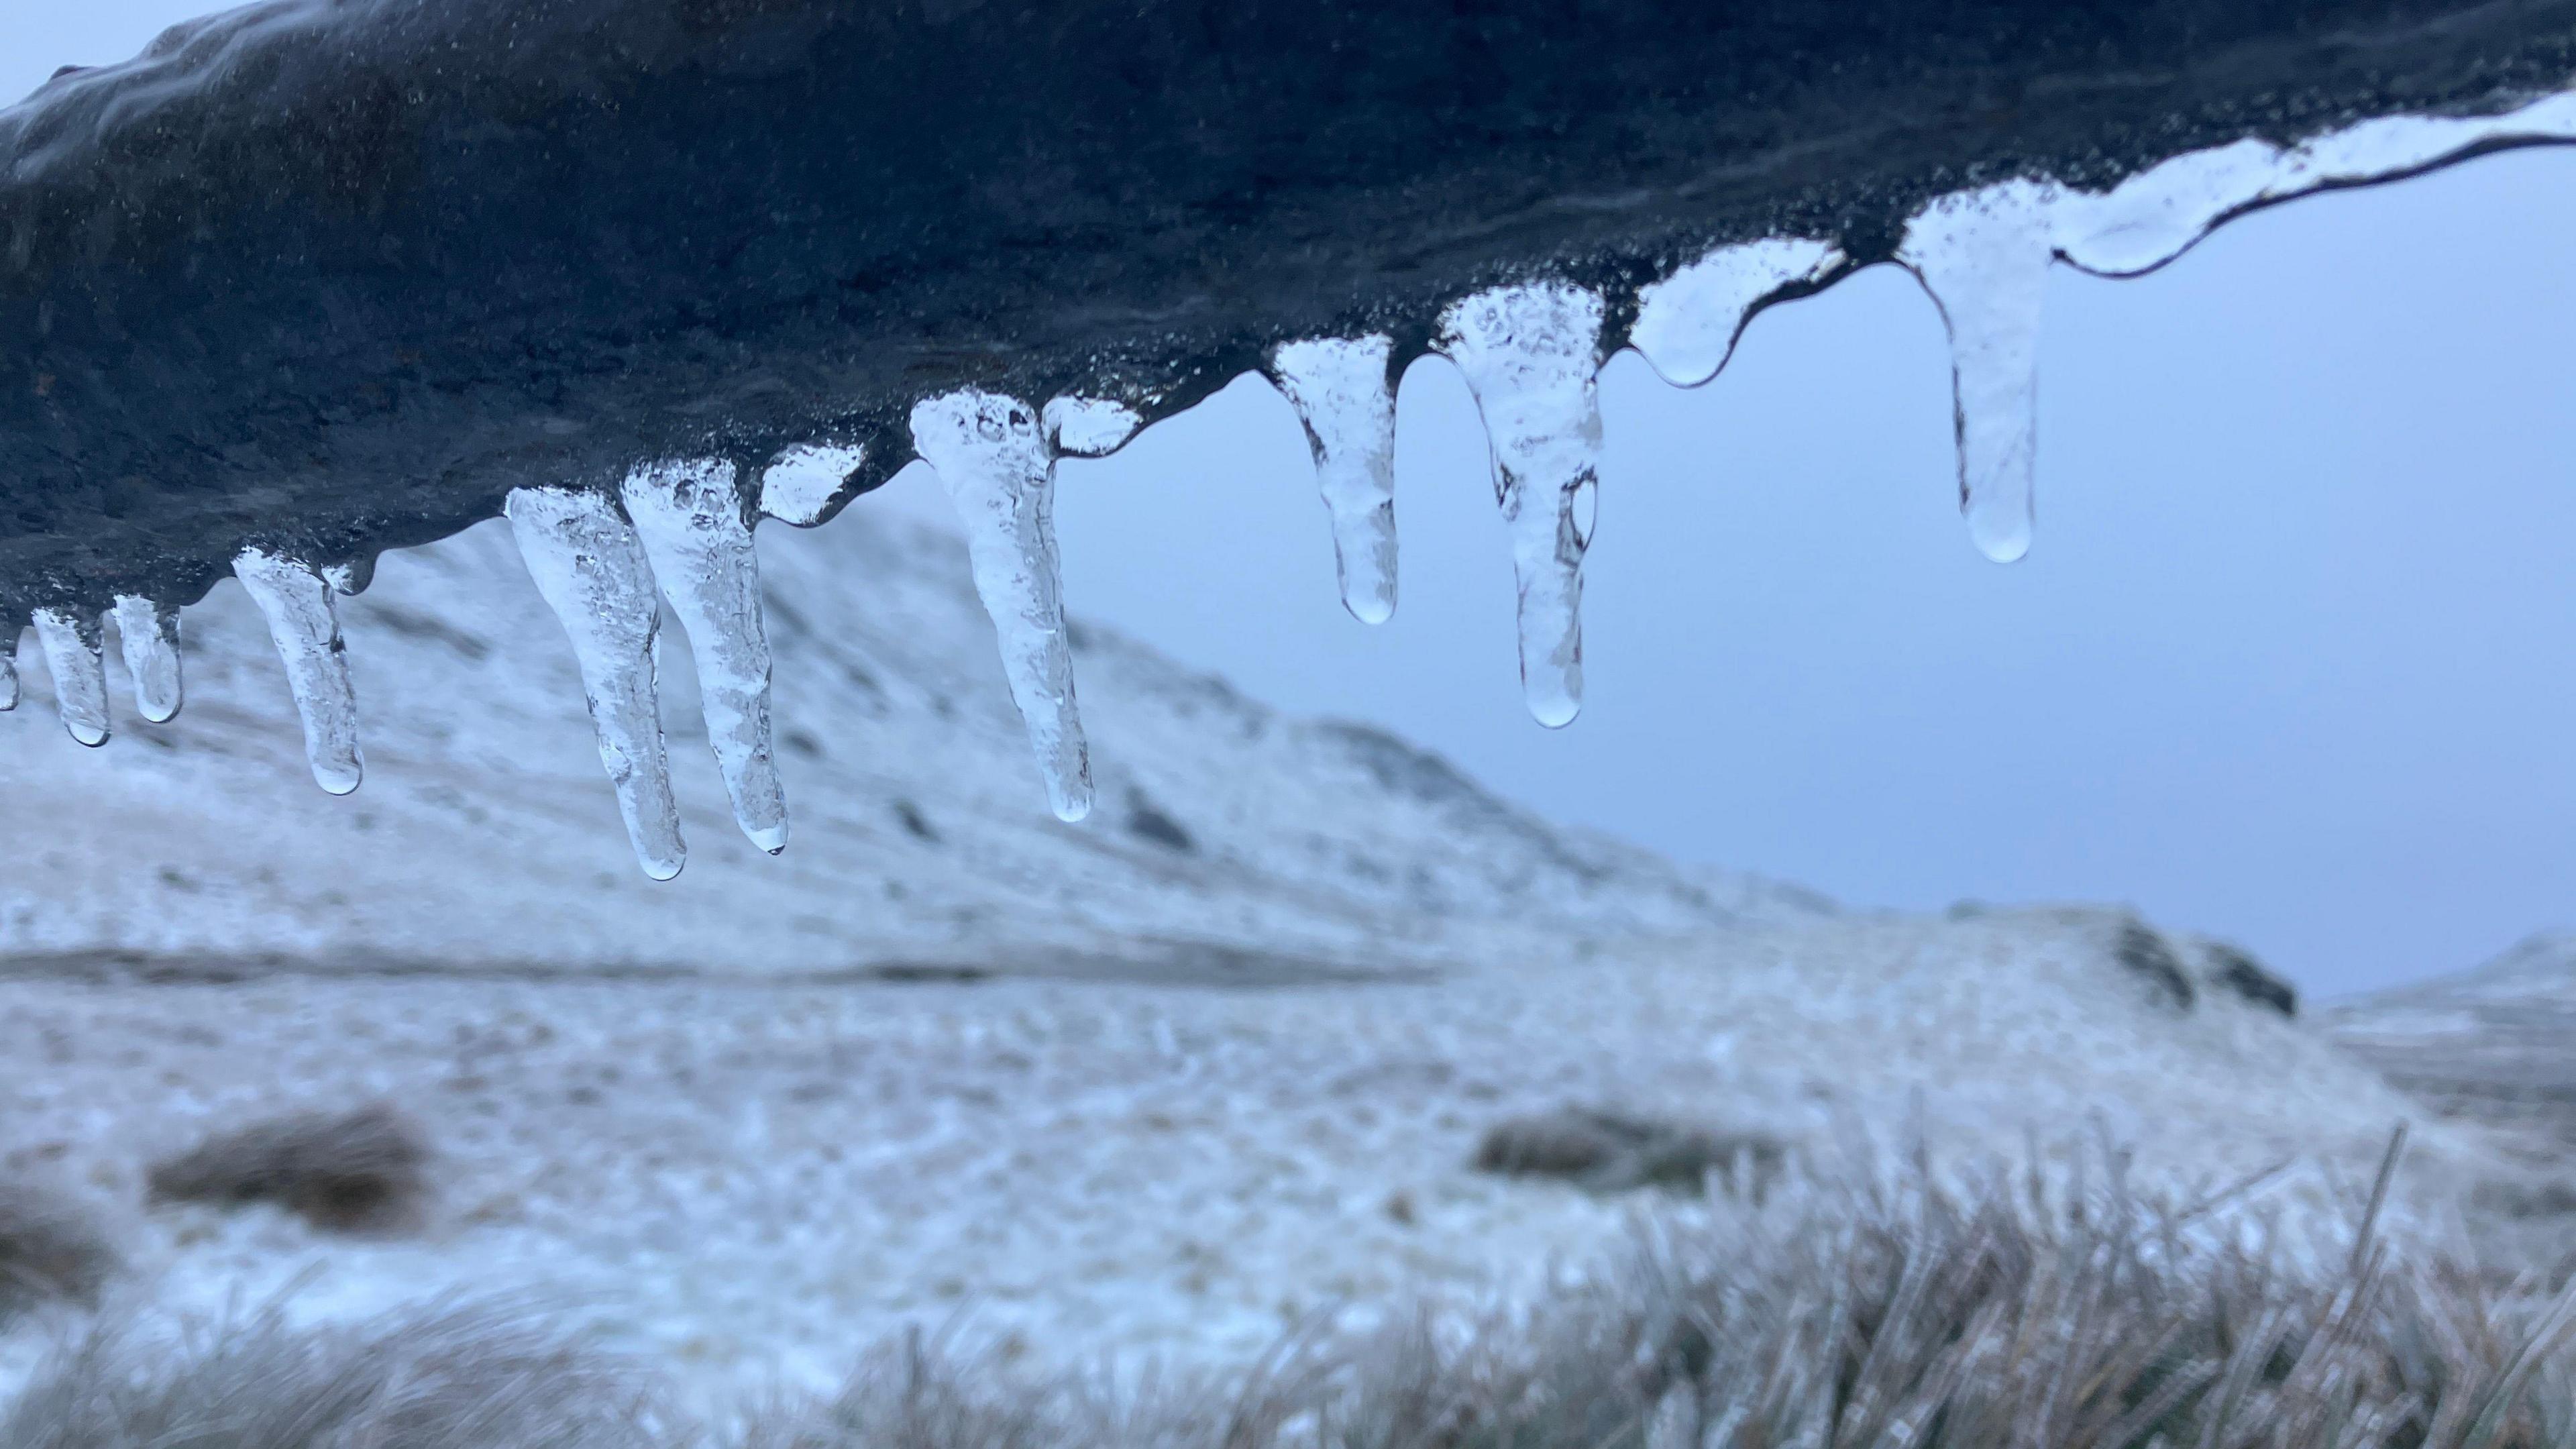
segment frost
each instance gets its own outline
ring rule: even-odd
[[[325,566],[321,571],[322,576],[338,594],[353,596],[363,593],[373,579],[376,561],[370,556],[341,562]]]
[[[675,460],[647,464],[631,472],[623,486],[624,501],[661,591],[689,638],[700,682],[705,723],[741,828],[754,845],[773,855],[784,849],[789,831],[783,793],[775,762],[770,700],[771,656],[763,624],[759,569],[733,465],[723,460]]]
[[[1093,799],[1088,755],[1077,711],[1071,660],[1063,622],[1058,551],[1052,521],[1054,455],[1042,433],[1036,408],[1014,399],[968,388],[929,399],[914,407],[910,421],[916,449],[938,474],[963,522],[975,584],[998,635],[1007,680],[1032,742],[1056,815],[1069,822],[1088,815]]]
[[[512,491],[505,506],[518,548],[543,599],[562,624],[572,644],[600,754],[640,864],[654,880],[670,880],[681,871],[687,857],[658,714],[656,659],[659,613],[653,574],[641,539],[609,499],[599,494],[555,488],[523,488]]]
[[[58,711],[69,734],[83,746],[103,746],[110,734],[103,659],[103,630],[93,616],[44,607],[34,612],[34,628],[54,682]]]
[[[310,565],[255,547],[243,550],[235,559],[234,572],[262,613],[286,669],[290,689],[302,722],[308,761],[317,783],[328,793],[342,796],[357,789],[363,777],[354,699],[332,586]]]
[[[1143,419],[1134,409],[1115,401],[1063,395],[1048,402],[1041,414],[1046,436],[1056,453],[1081,457],[1102,457],[1124,445],[1143,425]]]
[[[2036,357],[2042,295],[2048,266],[2058,258],[2099,276],[2132,277],[2165,265],[2234,215],[2325,189],[2390,180],[2495,146],[2576,138],[2576,94],[2560,94],[2496,116],[2391,117],[2365,122],[2285,149],[2256,139],[2178,156],[2105,192],[2071,191],[2050,182],[2020,179],[1937,199],[1911,218],[1897,255],[1939,305],[1951,342],[1962,507],[1977,546],[1997,562],[2019,559],[2030,545],[2036,436]]]
[[[766,516],[803,528],[818,524],[865,460],[865,448],[856,445],[804,444],[784,450],[775,457],[761,475],[759,509]]]
[[[146,598],[128,595],[115,598],[114,614],[120,633],[122,658],[132,679],[139,713],[149,722],[164,723],[178,715],[183,699],[181,664],[178,650],[180,614]]]
[[[1723,369],[1755,308],[1789,286],[1817,284],[1845,264],[1845,254],[1833,242],[1784,236],[1723,247],[1640,293],[1638,318],[1628,340],[1666,382],[1679,386],[1699,386]]]
[[[1582,683],[1580,612],[1582,559],[1591,537],[1602,437],[1596,394],[1605,301],[1590,290],[1563,284],[1528,284],[1478,292],[1445,313],[1438,346],[1458,363],[1479,406],[1491,445],[1498,501],[1512,538],[1517,579],[1521,670],[1528,707],[1543,726],[1562,727],[1579,712]]]
[[[1350,339],[1314,339],[1281,345],[1271,356],[1271,377],[1300,417],[1314,457],[1317,481],[1333,531],[1341,596],[1347,610],[1361,622],[1375,624],[1391,618],[1397,601],[1397,531],[1394,509],[1395,402],[1391,370],[1392,338],[1382,334]]]

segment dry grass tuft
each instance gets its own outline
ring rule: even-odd
[[[0,1181],[0,1323],[48,1299],[58,1298],[94,1304],[100,1290],[117,1266],[117,1255],[91,1216],[65,1194],[24,1181]]]
[[[295,1330],[274,1311],[172,1342],[151,1340],[131,1321],[105,1326],[62,1348],[0,1417],[0,1443],[11,1449],[650,1449],[671,1442],[645,1396],[605,1363],[505,1312],[448,1309],[417,1312],[356,1329]]]
[[[231,1206],[267,1201],[297,1213],[319,1227],[339,1231],[387,1231],[418,1223],[426,1204],[429,1149],[421,1129],[405,1114],[379,1103],[343,1113],[305,1113],[278,1118],[210,1138],[187,1152],[153,1165],[148,1179],[154,1201],[195,1201]]]
[[[1596,1192],[1616,1192],[1652,1187],[1697,1193],[1713,1181],[1730,1195],[1748,1195],[1759,1200],[1786,1167],[1787,1146],[1775,1136],[1755,1131],[1730,1131],[1603,1110],[1566,1108],[1508,1119],[1487,1130],[1472,1161],[1477,1170],[1508,1175],[1559,1178]]]

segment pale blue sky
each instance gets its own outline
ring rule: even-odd
[[[1588,707],[1568,731],[1541,731],[1522,711],[1513,661],[1510,574],[1471,404],[1446,363],[1417,364],[1401,398],[1402,610],[1375,631],[1342,614],[1302,440],[1283,402],[1250,382],[1149,433],[1116,459],[1067,465],[1058,504],[1069,602],[1289,708],[1379,720],[1439,749],[1513,797],[1669,851],[1798,879],[1857,903],[1936,908],[1958,898],[2132,900],[2164,923],[2234,936],[2318,992],[2354,990],[2471,964],[2537,927],[2576,926],[2576,469],[2576,279],[2560,255],[2576,224],[2576,153],[2517,153],[2387,189],[2317,198],[2243,221],[2157,276],[2116,284],[2061,271],[2047,299],[2038,540],[2027,561],[2001,568],[1976,556],[1954,511],[1946,367],[1936,313],[1906,277],[1882,268],[1758,320],[1728,373],[1697,392],[1666,389],[1632,356],[1615,361],[1603,385],[1610,444],[1587,594]],[[120,59],[193,6],[168,0],[97,0],[0,13],[0,94],[23,94],[60,63]]]

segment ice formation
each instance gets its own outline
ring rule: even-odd
[[[0,713],[16,709],[20,693],[15,657],[25,627],[23,622],[0,613]]]
[[[1539,722],[1552,728],[1570,723],[1579,710],[1582,690],[1581,563],[1592,533],[1602,436],[1596,393],[1605,305],[1599,293],[1559,282],[1501,287],[1478,293],[1453,306],[1442,318],[1439,347],[1460,366],[1486,423],[1499,503],[1511,535],[1517,581],[1520,663],[1527,703]]]
[[[1842,249],[1830,241],[1783,236],[1723,247],[1641,291],[1637,318],[1628,341],[1666,382],[1687,388],[1704,384],[1722,370],[1756,308],[1794,286],[1819,286],[1846,264]]]
[[[688,636],[697,668],[708,735],[742,831],[760,849],[774,855],[785,848],[788,831],[786,808],[774,756],[770,695],[771,656],[764,628],[758,563],[733,463],[704,459],[651,462],[631,472],[623,484],[624,503],[662,593]]]
[[[856,445],[804,444],[780,452],[764,470],[761,478],[759,503],[761,514],[796,526],[810,527],[820,523],[865,460],[865,448]]]
[[[1363,623],[1382,623],[1393,615],[1397,599],[1397,531],[1394,508],[1395,405],[1390,336],[1375,334],[1359,338],[1306,340],[1281,345],[1271,356],[1270,376],[1298,414],[1313,452],[1318,484],[1332,527],[1341,595],[1347,610]]]
[[[932,397],[913,408],[910,423],[916,449],[938,474],[964,525],[975,584],[997,631],[1008,683],[1031,739],[1055,814],[1070,823],[1086,817],[1093,803],[1089,758],[1077,711],[1071,657],[1063,620],[1058,552],[1051,514],[1056,455],[1042,432],[1039,411],[1023,401],[969,388]]]
[[[234,573],[263,614],[283,662],[305,734],[307,758],[317,783],[328,793],[341,796],[356,790],[363,779],[363,761],[358,741],[355,701],[332,586],[310,565],[258,547],[246,549],[235,559]]]
[[[1106,456],[1125,444],[1143,425],[1143,417],[1131,407],[1117,401],[1063,395],[1047,402],[1040,416],[1048,443],[1058,454],[1093,458]]]
[[[656,660],[660,607],[644,544],[613,501],[600,493],[556,488],[520,488],[511,493],[504,508],[519,549],[544,600],[562,624],[572,644],[600,754],[641,867],[654,880],[669,880],[680,873],[687,857],[658,712]]]
[[[69,734],[83,746],[103,746],[110,734],[103,656],[103,632],[97,620],[88,614],[53,608],[39,608],[33,613],[34,627],[54,685],[59,715]]]
[[[1936,199],[1911,218],[1897,254],[1939,306],[1951,341],[1961,503],[1976,545],[1998,562],[2019,559],[2030,545],[2035,464],[2037,339],[2047,270],[2058,258],[2095,275],[2131,278],[2166,264],[2234,215],[2321,190],[2394,179],[2498,145],[2576,139],[2576,94],[2556,94],[2500,116],[2392,117],[2365,122],[2285,148],[2255,139],[2174,157],[2105,192],[2075,191],[2050,182],[2017,179]]]
[[[133,683],[138,711],[148,722],[163,723],[175,718],[183,702],[182,676],[179,652],[179,614],[146,598],[129,595],[116,597],[113,613],[119,629],[122,656]]]

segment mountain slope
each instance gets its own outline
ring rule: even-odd
[[[309,782],[282,670],[248,598],[229,580],[184,617],[188,707],[170,726],[141,724],[113,679],[119,739],[88,752],[64,737],[31,635],[20,656],[29,699],[0,723],[0,955],[258,959],[312,966],[833,972],[929,962],[1002,967],[1103,956],[1185,972],[1243,970],[1247,952],[1369,966],[1449,958],[1497,932],[1673,933],[1816,913],[1814,897],[1740,878],[1689,873],[1643,851],[1554,827],[1491,796],[1442,761],[1368,726],[1288,719],[1126,640],[1089,628],[1074,636],[1102,807],[1080,827],[1051,819],[955,538],[863,507],[810,534],[772,525],[759,535],[793,838],[783,858],[764,858],[733,829],[705,740],[686,643],[665,624],[662,709],[693,857],[680,880],[656,886],[634,870],[594,748],[566,636],[541,603],[503,523],[386,559],[365,595],[342,601],[370,776],[352,799],[327,799]]]

